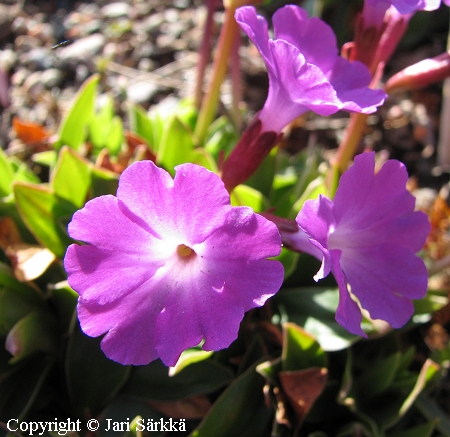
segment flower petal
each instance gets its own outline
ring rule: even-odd
[[[176,168],[177,172],[174,181],[167,172],[157,167],[150,161],[142,161],[132,165],[121,175],[117,197],[121,200],[128,210],[132,212],[139,223],[149,223],[157,235],[171,238],[185,244],[194,244],[204,240],[218,225],[230,208],[229,196],[218,176],[200,166],[182,165]]]
[[[378,173],[374,176],[375,157],[374,153],[364,153],[355,157],[355,164],[342,175],[333,203],[337,225],[335,231],[330,237],[330,247],[353,246],[368,246],[383,243],[396,243],[409,248],[415,253],[422,248],[430,228],[426,214],[414,211],[415,198],[405,188],[408,178],[407,172],[403,164],[394,160],[387,161]]]
[[[316,65],[326,75],[328,71],[332,69],[338,56],[337,40],[331,27],[323,21],[315,17],[308,18],[308,14],[305,10],[293,5],[287,5],[277,10],[272,18],[273,25],[276,39],[284,40],[296,47],[305,58],[307,63]]]
[[[328,249],[328,236],[331,229],[334,229],[335,225],[332,202],[324,196],[320,195],[318,199],[306,201],[296,219],[297,223],[301,229],[309,235],[311,243],[319,249],[320,249],[323,255],[321,268],[314,278],[317,281],[327,276],[330,272],[332,268],[332,262],[330,253]]]
[[[342,252],[340,264],[348,282],[351,286],[352,293],[357,296],[363,308],[369,311],[372,318],[385,320],[395,328],[403,326],[411,316],[414,310],[411,300],[423,298],[427,291],[427,285],[428,277],[426,268],[422,260],[410,250],[401,246],[393,244],[382,244],[369,248],[347,249]]]
[[[72,238],[91,244],[82,246],[74,244],[69,247],[64,260],[64,266],[68,275],[69,284],[85,299],[97,299],[100,304],[112,301],[132,291],[151,277],[164,262],[165,253],[170,248],[141,227],[129,219],[119,208],[117,199],[112,196],[103,196],[92,200],[81,210],[75,213],[69,227],[69,233]]]
[[[237,9],[235,13],[235,18],[240,27],[247,35],[252,42],[257,48],[264,60],[268,69],[273,68],[272,61],[272,55],[269,49],[268,44],[269,37],[267,21],[261,16],[257,15],[256,10],[253,6],[244,6]]]
[[[163,288],[154,287],[154,280],[152,284],[144,284],[122,299],[110,304],[104,305],[80,299],[78,305],[78,316],[83,332],[90,336],[98,336],[107,332],[101,343],[102,350],[111,359],[125,365],[144,365],[160,356],[154,345],[155,340],[155,319],[162,309],[165,301],[166,293]]]
[[[387,96],[385,92],[380,89],[376,90],[369,88],[372,78],[366,66],[359,61],[355,61],[351,63],[342,57],[337,57],[334,66],[327,77],[334,89],[341,104],[340,108],[345,110],[369,114],[375,112],[378,106],[383,103]]]
[[[348,290],[347,282],[344,273],[341,268],[340,263],[341,251],[337,250],[333,250],[331,253],[333,275],[338,285],[339,295],[339,300],[338,307],[336,311],[336,321],[351,333],[365,337],[368,337],[361,328],[362,316],[360,308],[352,298]]]

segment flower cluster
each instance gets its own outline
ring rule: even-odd
[[[82,330],[89,336],[104,336],[101,346],[107,356],[123,364],[142,365],[159,358],[167,365],[174,366],[184,349],[202,344],[203,350],[218,350],[229,346],[236,337],[245,312],[262,305],[280,289],[283,279],[283,268],[280,262],[267,259],[280,254],[282,242],[293,250],[306,252],[323,261],[315,280],[333,273],[338,285],[340,298],[335,319],[352,333],[363,336],[361,308],[366,309],[372,318],[385,320],[396,328],[404,325],[413,313],[412,300],[422,298],[427,291],[427,271],[422,260],[415,254],[422,248],[430,227],[425,214],[414,210],[415,199],[406,189],[407,173],[403,164],[390,159],[376,175],[374,153],[365,153],[356,157],[354,165],[342,175],[335,197],[331,200],[324,196],[306,202],[289,232],[247,207],[231,207],[229,192],[251,175],[280,138],[283,127],[308,109],[325,116],[343,110],[369,114],[385,100],[385,92],[369,88],[372,77],[366,66],[358,61],[350,62],[338,55],[336,39],[330,27],[317,18],[309,18],[304,10],[295,6],[284,6],[273,15],[275,39],[269,39],[267,22],[250,6],[236,10],[236,20],[261,53],[268,69],[269,89],[267,101],[221,168],[221,177],[195,164],[178,165],[174,178],[150,161],[136,162],[121,174],[117,196],[106,195],[93,199],[74,215],[69,227],[69,236],[85,244],[73,244],[68,248],[64,263],[70,286],[79,293],[78,315]],[[386,1],[366,1],[365,12],[373,8],[383,15],[391,4],[401,13],[433,7],[440,2],[420,0]]]

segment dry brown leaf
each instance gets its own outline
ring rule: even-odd
[[[204,417],[209,410],[211,406],[209,399],[204,395],[196,395],[183,400],[171,402],[157,402],[152,401],[148,402],[151,407],[169,417],[176,419],[184,418],[185,419],[200,419]]]
[[[13,127],[18,137],[21,141],[27,145],[31,145],[43,142],[50,137],[50,133],[44,127],[36,123],[31,122],[27,122],[20,120],[16,115],[12,121]]]
[[[308,369],[295,371],[283,371],[279,373],[279,377],[282,388],[292,407],[295,412],[299,425],[304,419],[314,403],[325,387],[328,373],[326,368],[313,367]]]

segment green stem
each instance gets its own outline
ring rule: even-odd
[[[228,63],[235,38],[235,34],[239,31],[239,27],[234,17],[235,7],[230,7],[225,10],[225,17],[223,26],[220,33],[219,41],[214,60],[211,83],[209,83],[208,90],[204,96],[195,130],[195,135],[198,141],[199,145],[203,145],[206,135],[207,130],[214,118],[220,94],[220,87],[226,74]]]
[[[338,148],[336,156],[328,173],[326,181],[326,186],[331,197],[333,197],[336,190],[340,175],[347,170],[348,165],[355,155],[360,141],[363,135],[367,122],[368,115],[360,113],[352,113],[349,124],[347,127],[344,137]]]

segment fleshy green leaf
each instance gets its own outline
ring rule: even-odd
[[[391,433],[386,434],[387,437],[430,437],[435,429],[438,422],[438,419],[434,420],[425,424],[414,427],[404,431]]]
[[[46,311],[34,311],[16,323],[8,334],[5,345],[6,348],[13,356],[9,363],[15,363],[30,355],[40,352],[51,353],[55,353],[57,349],[57,341],[55,333],[55,326],[54,321],[50,314]]]
[[[11,185],[14,177],[14,173],[13,168],[4,151],[0,147],[0,198],[9,195],[12,191]]]
[[[232,192],[230,196],[232,206],[248,206],[252,208],[255,212],[260,212],[266,210],[268,207],[268,202],[260,192],[248,186],[244,185],[238,185]]]
[[[58,161],[51,177],[51,185],[56,195],[74,204],[76,208],[82,208],[86,202],[87,196],[91,183],[90,177],[91,171],[89,162],[83,159],[71,149],[67,147],[63,147],[60,152]]]
[[[253,366],[231,383],[228,387],[216,401],[208,413],[193,433],[191,437],[212,437],[249,436],[258,436],[263,434],[263,430],[267,427],[268,422],[271,418],[271,414],[265,405],[263,393],[264,378],[255,371],[255,367]]]
[[[313,367],[326,367],[326,360],[324,352],[315,338],[300,327],[292,323],[285,323],[283,326],[283,339],[282,362],[282,371],[291,371],[307,369]]]
[[[99,75],[94,75],[87,79],[84,83],[76,95],[71,108],[61,124],[58,133],[58,139],[54,145],[59,150],[64,144],[78,151],[86,139],[87,135],[87,129],[94,112],[94,106],[97,87],[99,80]]]
[[[73,205],[61,198],[57,198],[51,188],[40,185],[36,185],[19,182],[13,184],[17,206],[23,220],[29,229],[40,243],[49,249],[58,257],[62,257],[71,241],[65,230],[65,222],[69,221],[76,209]]]
[[[308,332],[314,336],[325,351],[333,351],[343,349],[349,346],[354,342],[359,340],[359,337],[351,334],[347,331],[335,321],[335,315],[339,297],[337,289],[329,289],[322,287],[288,288],[280,290],[271,300],[273,306],[276,310],[273,321],[275,323],[285,322],[289,321],[301,326]],[[363,327],[368,328],[367,324],[363,323]]]
[[[205,351],[199,348],[190,348],[190,349],[183,351],[175,366],[170,368],[169,373],[170,376],[173,376],[178,373],[185,368],[190,365],[207,359],[213,355],[213,351]]]
[[[121,365],[107,358],[100,349],[100,338],[91,338],[82,333],[78,326],[73,331],[70,336],[65,357],[65,370],[67,386],[70,398],[78,415],[83,416],[87,411],[96,416],[100,409],[113,394],[117,393],[126,381],[129,375],[131,367]]]
[[[226,385],[232,380],[233,374],[228,368],[211,360],[202,361],[191,364],[172,376],[169,376],[169,369],[158,360],[153,362],[146,366],[135,368],[130,379],[122,391],[122,393],[157,401],[171,401],[183,399],[198,394],[210,393]]]
[[[104,104],[97,113],[94,113],[89,124],[89,138],[94,150],[95,156],[102,148],[107,148],[111,155],[116,155],[119,151],[121,147],[123,138],[123,128],[121,119],[114,115],[114,104],[113,99],[108,95]]]
[[[194,143],[192,133],[185,124],[180,121],[178,117],[173,117],[168,123],[163,134],[157,155],[157,163],[162,166],[174,176],[174,168],[176,165],[188,162],[192,162],[194,147]]]

